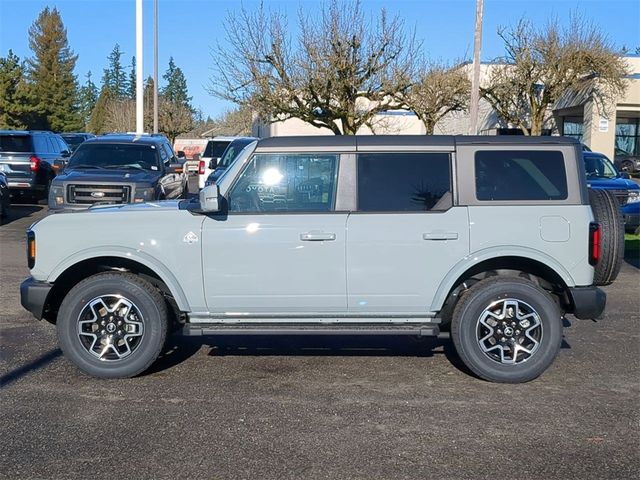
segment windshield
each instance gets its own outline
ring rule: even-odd
[[[244,141],[235,141],[229,144],[223,155],[221,159],[218,163],[218,167],[226,168],[234,161],[237,156],[242,150],[246,146],[254,140],[246,140]]]
[[[82,143],[85,139],[83,136],[79,135],[61,135],[62,137],[66,142],[69,146],[76,146]]]
[[[31,137],[28,135],[0,135],[0,152],[31,152],[32,150]]]
[[[598,178],[617,178],[618,174],[610,160],[604,156],[585,155],[584,158],[587,177],[591,179]]]
[[[135,144],[95,143],[84,143],[77,148],[69,163],[68,168],[99,168],[151,170],[159,170],[159,166],[155,146],[151,145]]]
[[[201,157],[210,158],[220,158],[223,154],[230,142],[228,141],[217,141],[209,140],[207,145]]]

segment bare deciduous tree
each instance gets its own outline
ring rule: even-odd
[[[165,134],[173,145],[177,136],[190,130],[193,125],[193,112],[188,106],[182,103],[169,101],[161,96],[159,104],[159,129],[161,133]]]
[[[468,108],[471,84],[466,71],[460,66],[450,67],[441,63],[433,63],[425,66],[419,75],[417,82],[403,99],[407,106],[418,116],[425,126],[426,134],[432,135],[437,122],[450,112],[463,111]]]
[[[524,134],[540,135],[548,119],[550,108],[564,93],[573,90],[587,90],[599,106],[625,91],[626,66],[604,34],[596,27],[579,16],[573,16],[568,25],[562,28],[556,20],[550,22],[540,29],[535,29],[529,21],[521,20],[514,28],[498,30],[506,48],[506,56],[500,60],[502,64],[493,66],[486,84],[481,90],[481,94],[491,105],[502,119],[521,128]]]
[[[225,28],[230,47],[220,46],[213,52],[213,59],[217,72],[210,85],[210,93],[240,105],[250,105],[261,118],[270,121],[298,118],[316,127],[328,128],[335,134],[354,134],[378,112],[402,107],[393,98],[398,94],[403,94],[410,88],[415,68],[417,45],[412,35],[405,34],[403,22],[397,17],[389,19],[383,9],[376,21],[368,20],[363,13],[359,2],[340,2],[333,0],[312,17],[301,9],[298,16],[299,34],[295,39],[289,39],[286,16],[276,13],[267,13],[262,5],[255,11],[242,10],[229,16],[225,22]]]

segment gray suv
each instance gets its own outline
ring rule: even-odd
[[[70,149],[61,136],[47,131],[24,131],[0,130],[0,171],[6,175],[9,189],[13,197],[38,200],[47,198],[49,186],[56,173],[55,166],[57,162],[63,162],[70,156]]]
[[[202,189],[198,200],[169,201],[144,205],[95,207],[82,214],[49,216],[31,227],[26,244],[31,275],[21,286],[22,305],[37,317],[56,323],[61,349],[84,372],[99,377],[132,377],[144,371],[158,358],[168,333],[177,328],[187,335],[270,334],[374,334],[437,335],[446,327],[462,360],[475,375],[494,382],[524,382],[536,378],[551,364],[561,347],[563,314],[592,319],[602,315],[607,297],[595,284],[611,284],[620,266],[622,225],[614,197],[605,192],[588,193],[580,144],[568,138],[407,136],[317,137],[266,138],[248,146],[215,184]]]

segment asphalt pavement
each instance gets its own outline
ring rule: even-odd
[[[448,339],[350,337],[337,339],[288,337],[172,338],[166,352],[147,374],[135,379],[102,381],[83,375],[63,357],[57,345],[54,325],[37,321],[20,307],[18,285],[28,274],[25,257],[25,228],[46,214],[46,206],[14,206],[12,216],[0,228],[0,478],[87,479],[147,478],[266,479],[592,479],[638,479],[640,462],[640,269],[626,261],[615,285],[606,288],[609,298],[606,316],[598,322],[567,319],[563,347],[553,366],[541,378],[524,385],[498,385],[478,380],[464,371]]]

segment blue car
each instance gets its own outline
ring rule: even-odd
[[[625,220],[625,229],[628,231],[634,231],[638,226],[638,210],[640,203],[640,185],[629,178],[628,173],[618,171],[610,160],[604,155],[600,153],[584,151],[583,155],[585,166],[588,187],[595,189],[605,189],[611,191],[617,199],[620,205],[622,214]]]

